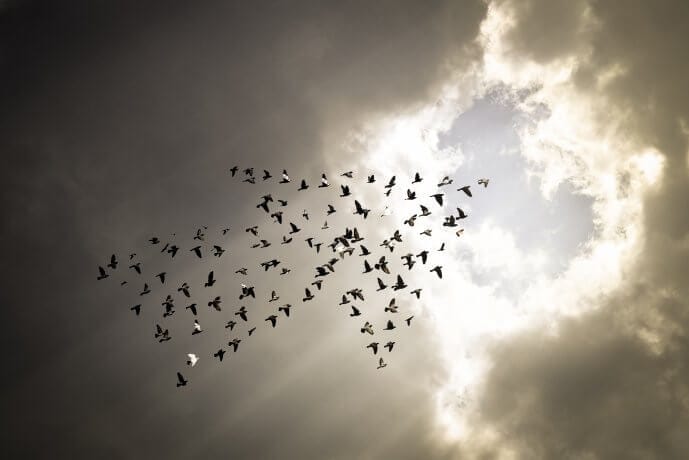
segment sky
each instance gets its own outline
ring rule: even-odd
[[[3,216],[0,223],[3,330],[2,445],[9,458],[46,458],[553,459],[676,459],[689,457],[689,340],[689,206],[689,61],[685,45],[689,5],[680,1],[523,0],[332,2],[234,2],[32,1],[0,1],[0,181]],[[361,276],[359,260],[344,259],[312,304],[299,301],[313,274],[304,242],[280,248],[280,258],[294,270],[289,276],[258,272],[260,257],[244,227],[258,224],[275,244],[282,234],[255,205],[268,192],[288,200],[296,222],[305,208],[314,216],[303,229],[318,236],[326,203],[339,201],[336,188],[301,192],[272,183],[249,185],[229,177],[234,164],[316,182],[324,171],[336,186],[343,171],[354,170],[353,193],[373,211],[365,222],[342,206],[328,221],[333,231],[356,224],[373,247],[393,233],[417,207],[401,195],[416,170],[425,178],[416,191],[426,198],[444,175],[473,188],[472,199],[448,188],[445,206],[427,219],[435,229],[456,205],[468,212],[462,236],[404,234],[410,252],[449,243],[432,261],[443,266],[442,282],[426,271],[402,269],[408,284],[423,287],[421,300],[399,295],[400,309],[415,316],[412,328],[398,328],[386,368],[379,371],[356,322],[336,306],[342,291],[362,284],[379,323],[388,297],[375,291],[375,279]],[[227,309],[217,316],[200,301],[201,336],[191,337],[191,318],[181,307],[169,323],[174,339],[161,345],[152,337],[166,291],[158,287],[138,318],[128,309],[137,299],[138,279],[125,286],[96,281],[97,268],[116,252],[123,264],[131,251],[151,270],[167,270],[170,290],[185,281],[198,287],[212,268]],[[242,281],[233,272],[239,266],[254,267],[247,278],[265,299],[272,288],[296,305],[289,321],[281,319],[274,331],[263,324],[220,364],[211,355],[229,336],[223,326]],[[202,226],[228,250],[224,257],[197,259],[185,249],[173,262],[146,242],[153,235],[191,248],[193,234]],[[363,183],[367,174],[398,178],[397,199]],[[176,388],[175,371],[183,371],[189,386]],[[193,369],[184,362],[191,351],[202,357]],[[270,308],[257,300],[258,318]],[[491,178],[485,189],[475,183],[481,177]],[[220,241],[220,228],[233,230]]]

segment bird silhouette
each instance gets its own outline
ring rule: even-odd
[[[101,266],[98,267],[99,271],[99,275],[97,278],[97,280],[101,280],[106,278],[109,276],[106,272],[104,268]]]
[[[271,324],[274,329],[276,327],[277,317],[276,315],[271,315],[264,320],[266,321],[270,321]]]
[[[438,265],[439,266],[436,266],[429,271],[434,272],[437,274],[438,278],[441,278],[442,280],[442,267]]]
[[[176,385],[177,387],[186,386],[188,382],[180,372],[177,372],[177,383]]]
[[[214,285],[216,281],[214,278],[214,271],[210,271],[207,276],[207,280],[204,284],[205,287],[210,287]]]
[[[221,362],[223,359],[224,354],[226,353],[223,349],[219,349],[216,353],[213,354],[213,356],[218,358]]]
[[[378,348],[378,342],[372,342],[365,347],[367,348],[371,348],[373,352],[374,355],[377,354]]]
[[[472,197],[472,194],[470,189],[470,185],[467,185],[457,189],[457,191],[461,191],[465,193],[468,197]]]

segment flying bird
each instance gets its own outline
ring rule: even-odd
[[[106,278],[109,276],[106,272],[104,268],[101,266],[98,267],[99,271],[99,275],[97,278],[97,280],[101,280]]]
[[[193,367],[195,366],[199,359],[198,356],[192,353],[187,354],[188,357],[187,364]]]
[[[195,253],[198,258],[202,258],[201,247],[202,246],[197,246],[191,249],[190,250],[190,251]]]
[[[365,347],[367,348],[371,348],[373,352],[374,355],[377,354],[378,348],[378,342],[372,342]]]
[[[485,189],[488,186],[489,180],[490,179],[484,178],[478,180],[478,185],[483,185]]]
[[[270,321],[271,324],[274,329],[276,326],[277,316],[275,315],[271,315],[264,320],[266,321]]]
[[[461,191],[465,193],[468,197],[472,197],[472,194],[470,189],[470,185],[466,185],[456,190],[458,191]]]
[[[214,285],[216,281],[214,278],[214,273],[215,272],[211,271],[208,273],[207,280],[204,284],[205,287],[210,287]]]
[[[437,274],[438,278],[441,278],[442,280],[442,267],[438,265],[439,266],[436,266],[429,271],[434,272]]]
[[[177,382],[176,386],[178,387],[182,386],[186,386],[188,382],[180,372],[177,372]]]
[[[221,362],[223,359],[224,354],[226,353],[223,349],[219,349],[216,353],[213,354],[213,356],[218,358]]]

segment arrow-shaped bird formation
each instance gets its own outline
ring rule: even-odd
[[[267,169],[259,176],[254,175],[254,169],[235,166],[229,170],[230,176],[248,187],[266,182],[272,178],[278,187],[295,186],[297,193],[323,193],[320,189],[335,189],[339,201],[352,200],[343,206],[331,203],[321,212],[297,211],[290,217],[288,201],[264,193],[255,207],[264,216],[265,224],[282,228],[282,238],[271,241],[263,233],[261,223],[238,229],[254,239],[248,248],[261,256],[253,268],[233,267],[233,276],[239,278],[239,301],[248,304],[260,301],[275,307],[270,314],[258,314],[255,308],[248,309],[246,305],[227,309],[221,296],[210,292],[219,279],[216,270],[207,271],[202,282],[195,286],[187,281],[171,286],[174,281],[167,271],[149,271],[135,253],[129,254],[127,263],[120,265],[118,255],[112,254],[105,265],[97,267],[97,280],[104,280],[116,274],[122,286],[144,286],[135,292],[138,302],[130,308],[137,317],[149,306],[145,301],[161,288],[173,291],[164,295],[162,302],[150,302],[150,306],[162,305],[159,319],[153,325],[153,339],[162,344],[173,339],[168,323],[176,312],[177,302],[186,303],[181,314],[188,325],[176,333],[198,336],[205,331],[199,320],[200,312],[216,315],[203,323],[211,326],[218,324],[233,335],[228,342],[224,341],[207,359],[222,362],[226,353],[239,351],[242,344],[260,328],[275,329],[284,321],[293,318],[292,306],[316,301],[325,290],[326,280],[336,277],[336,265],[358,259],[362,267],[361,275],[368,275],[375,283],[374,293],[388,291],[395,292],[380,308],[386,317],[380,325],[367,317],[364,307],[368,295],[362,287],[363,283],[339,293],[337,307],[346,310],[347,316],[357,321],[361,335],[375,339],[361,348],[375,356],[377,369],[384,369],[389,364],[379,355],[400,349],[399,337],[394,330],[411,327],[414,314],[401,312],[397,299],[404,294],[413,301],[421,301],[423,288],[408,285],[404,278],[406,274],[393,272],[397,266],[400,271],[425,270],[439,282],[443,277],[443,267],[433,262],[433,253],[445,250],[445,241],[437,248],[425,248],[419,252],[393,253],[405,243],[405,230],[430,237],[434,229],[422,226],[423,220],[433,214],[433,206],[443,211],[448,198],[443,189],[454,181],[447,176],[443,177],[430,195],[422,195],[411,188],[425,179],[417,172],[411,176],[405,189],[398,185],[396,175],[383,182],[383,195],[393,200],[392,190],[399,186],[402,201],[418,201],[419,211],[409,216],[403,216],[401,227],[381,242],[370,242],[355,225],[348,226],[322,240],[324,230],[330,229],[327,222],[318,226],[320,235],[303,235],[310,225],[310,218],[329,217],[335,213],[347,215],[347,220],[386,218],[393,203],[389,201],[382,213],[372,212],[354,192],[353,181],[356,176],[353,171],[342,172],[339,177],[348,183],[334,184],[324,172],[313,187],[304,179],[293,181],[285,169],[275,179]],[[273,249],[304,242],[306,250],[323,259],[314,268],[313,281],[290,300],[272,288],[260,288],[248,284],[248,276],[255,273],[263,277],[274,271],[279,276],[291,276],[292,271],[305,265],[303,257],[292,268],[275,256]],[[158,236],[148,238],[148,246],[173,260],[186,253],[193,259],[219,260],[228,252],[218,240],[228,236],[231,230],[228,226],[212,232],[205,225],[195,230],[187,247],[183,248]],[[456,207],[457,214],[443,215],[444,221],[437,233],[450,228],[453,236],[460,237],[464,230],[458,224],[469,216],[460,207]],[[194,368],[204,357],[188,352],[186,364]],[[376,176],[368,173],[360,187],[376,187]],[[456,189],[470,199],[473,195],[470,184]],[[185,386],[190,382],[177,370],[177,387]],[[487,188],[490,179],[482,178],[477,181],[478,187]],[[272,248],[270,258],[260,254],[268,247]],[[422,199],[433,200],[435,204],[421,203]],[[242,334],[240,325],[246,326],[246,334]]]

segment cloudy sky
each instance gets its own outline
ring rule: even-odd
[[[186,2],[82,1],[62,2],[6,0],[0,3],[0,182],[3,217],[0,223],[3,329],[2,446],[11,458],[588,459],[680,459],[689,457],[689,205],[689,54],[686,49],[689,3],[681,1],[522,0],[331,2]],[[410,270],[404,280],[424,289],[421,300],[399,295],[401,310],[415,316],[413,327],[398,329],[388,367],[379,371],[359,327],[337,304],[343,290],[362,285],[379,322],[387,297],[374,293],[375,279],[360,276],[360,259],[344,262],[313,303],[300,302],[318,261],[301,240],[279,253],[292,278],[258,272],[257,264],[273,252],[257,253],[243,228],[260,224],[275,245],[282,234],[255,205],[266,191],[289,200],[292,218],[317,238],[327,202],[342,206],[329,222],[336,229],[358,224],[372,248],[398,228],[417,206],[401,198],[415,171],[425,176],[417,191],[426,198],[445,174],[474,188],[473,199],[448,189],[447,205],[428,219],[434,227],[459,204],[470,214],[460,238],[437,229],[430,240],[410,231],[404,242],[411,252],[448,243],[447,251],[432,256],[445,269],[442,283],[426,271]],[[169,323],[174,339],[161,345],[152,337],[165,295],[184,281],[199,287],[209,269],[215,270],[228,310],[214,316],[199,296],[203,336],[191,337],[191,316],[182,307]],[[352,192],[374,211],[366,222],[350,214],[335,190],[300,192],[273,184],[244,184],[228,176],[233,165],[280,172],[315,183],[323,171],[339,186],[341,171],[353,169]],[[221,364],[211,355],[231,337],[223,326],[236,302],[239,266],[252,267],[248,280],[257,286],[257,333]],[[97,271],[114,251],[123,262],[132,251],[152,273],[166,270],[170,276],[136,318],[130,310],[142,281],[131,277],[128,286],[96,281]],[[229,252],[217,261],[187,253],[196,229],[203,225]],[[271,331],[262,321],[271,288],[296,305],[292,317]],[[363,184],[366,174],[398,178],[397,199]],[[173,262],[146,243],[153,234],[186,248]],[[187,388],[174,387],[178,369],[190,380]],[[190,351],[202,357],[193,370],[184,363]],[[475,185],[479,177],[491,178],[486,190]],[[304,223],[302,209],[318,217]],[[220,240],[219,228],[233,229]]]

